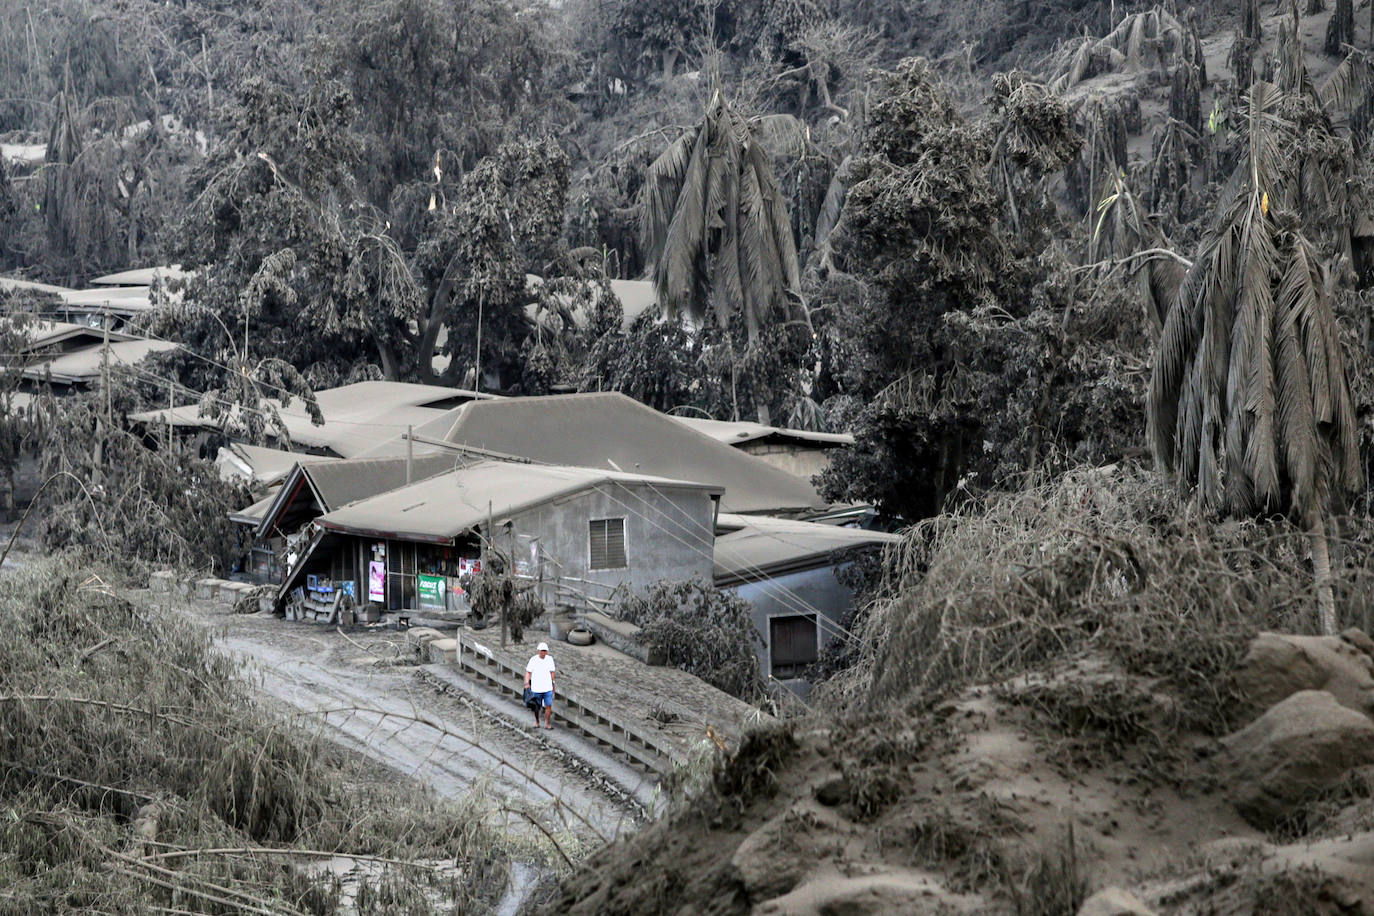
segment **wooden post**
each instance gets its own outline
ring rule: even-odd
[[[489,499],[487,526],[486,535],[483,540],[484,546],[493,545],[494,529],[494,523],[492,507],[492,503]],[[501,646],[504,650],[507,645],[507,623],[505,601],[500,602]],[[484,562],[484,575],[488,573],[490,566]]]

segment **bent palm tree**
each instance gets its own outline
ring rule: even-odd
[[[756,339],[761,327],[795,311],[808,321],[801,303],[798,259],[786,206],[773,174],[769,156],[750,123],[729,106],[717,90],[700,123],[680,137],[649,167],[641,194],[640,213],[645,245],[652,264],[660,307],[669,316],[684,314],[699,322],[710,308],[724,329],[736,314],[742,315],[751,343]],[[760,422],[768,422],[766,405],[759,404]]]
[[[1301,233],[1295,209],[1297,191],[1284,171],[1294,127],[1275,113],[1283,93],[1269,83],[1256,82],[1247,99],[1248,156],[1229,183],[1230,201],[1183,281],[1158,343],[1148,405],[1150,433],[1157,460],[1191,486],[1204,510],[1240,515],[1283,512],[1295,516],[1309,531],[1321,628],[1329,634],[1336,628],[1325,521],[1339,495],[1359,482],[1356,423],[1325,272],[1311,243]]]

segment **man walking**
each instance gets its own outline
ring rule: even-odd
[[[525,674],[525,688],[531,691],[533,697],[538,699],[544,710],[544,728],[551,729],[552,706],[554,695],[555,665],[553,658],[549,656],[547,643],[540,642],[537,648],[537,654],[529,659]],[[539,728],[539,705],[534,706],[534,728]]]

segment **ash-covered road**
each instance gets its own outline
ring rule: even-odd
[[[301,724],[320,724],[327,738],[388,768],[427,784],[444,797],[467,800],[474,791],[493,806],[528,807],[546,825],[560,825],[586,841],[611,838],[633,824],[634,807],[548,746],[531,731],[518,728],[524,717],[496,715],[482,703],[441,693],[412,666],[386,664],[406,651],[403,638],[396,632],[345,636],[321,624],[287,621],[269,616],[228,614],[222,607],[197,602],[177,609],[212,629],[217,645],[244,663],[247,678]],[[522,816],[510,814],[511,831],[534,831]]]

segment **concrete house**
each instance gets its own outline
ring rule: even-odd
[[[389,610],[464,610],[466,605],[457,580],[465,573],[477,571],[483,544],[513,561],[515,575],[537,584],[545,604],[581,599],[583,606],[608,606],[616,589],[641,590],[662,578],[709,580],[712,574],[712,534],[721,489],[717,486],[601,470],[481,460],[332,509],[313,520],[311,537],[283,578],[278,600],[284,604],[293,594],[308,600],[310,583],[328,582],[327,589],[349,591],[359,603],[370,600]]]

